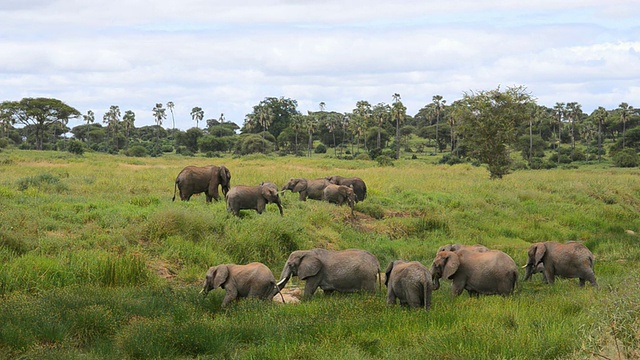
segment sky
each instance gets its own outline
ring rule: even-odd
[[[135,127],[155,124],[152,110],[156,103],[174,102],[175,127],[184,130],[197,126],[190,114],[193,107],[202,107],[205,119],[221,117],[241,125],[256,104],[268,97],[296,99],[299,112],[317,111],[322,101],[327,111],[351,112],[359,100],[391,104],[397,92],[412,117],[436,95],[442,95],[449,105],[467,93],[523,85],[539,104],[552,107],[558,102],[578,102],[586,114],[601,106],[613,110],[623,101],[640,108],[640,3],[636,0],[401,0],[393,1],[363,0],[234,0],[153,0],[0,0],[0,101],[17,101],[26,97],[56,98],[86,114],[90,109],[99,123],[111,105],[136,113]],[[174,127],[170,111],[162,127]],[[70,127],[82,124],[81,118],[69,121]]]

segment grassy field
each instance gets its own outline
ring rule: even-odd
[[[168,155],[161,158],[132,158],[91,153],[79,157],[68,153],[4,150],[0,156],[0,358],[51,359],[195,358],[266,359],[403,359],[412,358],[471,359],[619,359],[640,357],[640,215],[640,169],[614,169],[607,165],[587,164],[579,168],[516,172],[500,180],[491,180],[485,167],[434,165],[434,157],[396,161],[394,167],[379,167],[376,161],[350,161],[334,159],[254,156],[242,158],[189,158]],[[224,263],[264,262],[278,278],[290,251],[319,247],[333,249],[362,248],[377,256],[383,269],[394,259],[418,260],[429,267],[439,246],[449,243],[481,244],[507,252],[520,265],[524,264],[529,243],[547,240],[584,242],[595,254],[599,290],[578,287],[577,280],[559,280],[552,287],[541,282],[540,274],[527,282],[520,281],[511,297],[452,297],[449,282],[434,293],[433,308],[428,312],[386,306],[384,288],[374,295],[355,294],[326,297],[320,291],[310,301],[285,305],[248,300],[220,309],[224,291],[217,289],[204,298],[198,294],[208,266]],[[348,208],[315,201],[300,202],[295,193],[284,194],[284,217],[280,217],[274,204],[264,214],[244,210],[241,219],[228,214],[222,201],[207,205],[203,196],[194,196],[190,202],[172,202],[174,178],[185,165],[226,165],[232,172],[232,185],[271,181],[281,186],[291,177],[314,178],[337,174],[364,178],[369,188],[368,199],[356,205],[356,219],[352,219]],[[291,286],[302,285],[294,278]]]

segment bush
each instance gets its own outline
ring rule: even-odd
[[[75,140],[71,140],[68,145],[68,146],[67,150],[71,153],[78,155],[82,155],[84,152],[84,148],[83,144],[79,141]]]
[[[125,151],[125,155],[131,157],[143,157],[147,156],[147,151],[145,147],[141,145],[136,145],[129,148]]]
[[[194,156],[194,153],[185,146],[180,146],[176,147],[176,154],[182,155],[185,156]]]
[[[9,142],[6,138],[0,138],[0,149],[5,148],[8,146]]]
[[[385,155],[381,155],[377,157],[376,160],[380,166],[394,166],[393,159],[390,157]]]
[[[639,162],[639,158],[637,152],[631,148],[627,148],[620,151],[613,156],[613,162],[616,167],[637,167]]]
[[[357,160],[369,160],[371,159],[368,154],[364,153],[358,153],[355,157],[354,159]]]
[[[321,143],[317,145],[314,151],[316,153],[322,153],[322,154],[326,153],[327,149],[325,145]]]

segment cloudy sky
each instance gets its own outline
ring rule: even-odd
[[[98,123],[111,105],[136,112],[136,127],[154,124],[152,109],[156,103],[174,102],[176,127],[185,130],[196,125],[189,114],[196,105],[204,109],[205,118],[217,118],[224,112],[226,120],[242,125],[246,114],[265,97],[283,97],[297,100],[299,112],[316,111],[320,102],[324,102],[328,111],[351,112],[357,101],[393,103],[392,95],[399,92],[410,116],[440,94],[450,103],[461,98],[464,92],[524,85],[541,105],[552,106],[557,102],[578,102],[588,114],[600,105],[613,110],[623,101],[640,108],[640,4],[635,0],[451,0],[447,1],[415,0],[382,1],[374,0],[237,0],[233,1],[203,0],[87,0],[0,0],[0,101],[21,99],[25,97],[50,97],[59,99],[85,114],[92,109]],[[172,127],[170,113],[163,127]],[[68,124],[72,127],[81,123],[79,119]]]

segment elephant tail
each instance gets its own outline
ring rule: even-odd
[[[175,201],[176,193],[177,185],[178,181],[177,181],[175,182],[174,183],[174,194],[172,200],[173,201]]]

